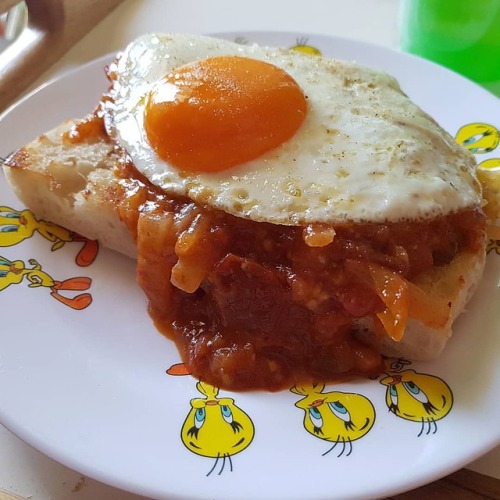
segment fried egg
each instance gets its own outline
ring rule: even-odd
[[[287,50],[235,43],[205,36],[149,34],[137,39],[120,54],[110,71],[113,84],[107,109],[106,125],[108,132],[127,152],[138,170],[166,193],[180,195],[240,217],[277,224],[300,225],[311,223],[379,222],[436,217],[481,203],[480,187],[475,177],[475,158],[458,145],[436,122],[409,100],[392,76],[354,63],[328,59]]]

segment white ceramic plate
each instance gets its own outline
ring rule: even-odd
[[[200,431],[199,454],[194,454],[184,445],[181,430],[187,417],[192,422],[191,399],[206,400],[209,391],[199,392],[194,378],[167,375],[165,371],[179,360],[174,346],[154,329],[146,313],[145,301],[135,282],[133,262],[100,248],[95,261],[88,267],[78,266],[76,257],[84,243],[70,240],[57,250],[44,235],[45,225],[30,221],[28,237],[11,240],[15,230],[2,229],[20,223],[14,211],[23,209],[0,177],[0,203],[2,207],[0,261],[0,421],[14,433],[49,456],[82,473],[121,488],[156,498],[343,498],[362,498],[389,495],[429,482],[465,465],[500,442],[498,387],[500,383],[499,289],[500,248],[492,242],[485,277],[467,312],[457,323],[454,335],[444,355],[433,363],[394,364],[391,381],[400,376],[398,387],[401,413],[416,413],[418,422],[397,416],[389,411],[382,378],[305,390],[302,395],[286,391],[279,393],[212,394],[222,405],[206,406],[205,436]],[[354,60],[386,70],[398,77],[404,90],[454,135],[464,125],[479,122],[499,127],[500,102],[481,88],[438,66],[410,56],[361,43],[334,38],[281,33],[234,33],[222,35],[230,39],[286,47],[300,43],[316,48],[325,55]],[[0,125],[1,155],[5,154],[69,117],[80,117],[93,109],[106,85],[102,59],[91,63],[39,89],[3,115]],[[237,438],[246,440],[233,449],[227,442],[235,432],[222,418],[221,407],[241,423]],[[295,405],[300,401],[306,405],[321,398],[325,405],[307,412]],[[321,409],[324,434],[310,433],[312,418],[319,429]],[[500,148],[478,156],[478,160],[500,157]],[[350,419],[359,430],[349,431],[344,422]],[[221,455],[218,461],[209,454],[213,445]],[[56,290],[53,283],[58,280],[64,284]],[[35,258],[43,269],[33,269]],[[434,407],[424,404],[426,397]]]

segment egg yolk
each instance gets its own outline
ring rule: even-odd
[[[236,56],[223,56],[201,60],[178,68],[157,82],[147,97],[144,120],[147,137],[158,156],[177,168],[197,172],[218,172],[256,158],[278,146],[292,137],[304,121],[307,110],[306,98],[295,80],[285,71],[271,64],[258,60]]]

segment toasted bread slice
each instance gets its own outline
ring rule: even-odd
[[[20,200],[25,204],[40,218],[46,219],[68,228],[86,237],[99,240],[102,245],[134,258],[137,254],[136,245],[127,227],[120,219],[114,200],[119,181],[114,175],[113,170],[119,158],[113,143],[105,133],[76,144],[72,143],[65,134],[75,122],[67,121],[55,129],[41,136],[11,156],[4,167],[6,176]],[[432,269],[416,277],[413,281],[409,320],[402,340],[397,343],[385,335],[375,334],[376,328],[371,320],[360,320],[357,325],[357,334],[370,344],[376,345],[382,354],[417,360],[433,359],[442,351],[452,333],[452,325],[459,314],[463,312],[482,275],[485,259],[484,247],[474,252],[464,252],[457,255],[450,264]]]
[[[88,238],[97,240],[103,245],[133,258],[136,258],[136,246],[126,226],[119,218],[116,206],[113,201],[118,182],[114,175],[113,170],[118,160],[114,145],[105,134],[94,136],[89,140],[76,143],[71,142],[65,134],[75,124],[77,120],[68,120],[56,128],[42,135],[15,153],[7,160],[4,172],[18,198],[40,218],[48,220],[72,230]]]

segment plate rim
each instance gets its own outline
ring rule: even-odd
[[[405,58],[409,57],[446,71],[468,82],[478,90],[497,99],[493,94],[466,78],[436,64],[413,55],[399,52],[393,49],[362,41],[322,34],[312,34],[283,31],[242,31],[237,33],[249,35],[290,36],[296,37],[302,34],[312,37],[328,39],[330,43],[336,40],[362,48],[368,46],[379,51]],[[14,113],[17,108],[26,104],[35,95],[57,82],[61,82],[72,75],[84,72],[90,68],[111,60],[115,53],[108,53],[79,66],[60,73],[27,94],[6,109],[0,116],[0,120],[7,118],[9,114]],[[79,463],[66,460],[68,455],[64,461],[60,459],[64,454],[57,450],[50,450],[45,441],[45,447],[33,439],[25,439],[26,434],[19,430],[13,422],[5,422],[4,413],[0,407],[0,422],[21,439],[51,458],[72,468],[81,471],[86,470]],[[472,457],[468,454],[467,459],[457,460],[453,463],[449,462],[447,467],[441,469],[430,479],[432,481],[456,470],[500,444],[500,432],[496,440],[480,450],[476,450],[476,455]],[[93,473],[87,475],[107,484],[139,494],[151,495],[151,491],[147,489],[141,490],[125,481],[111,481],[105,473],[97,475]],[[393,494],[420,486],[429,482],[430,475],[426,474],[425,477],[410,484],[406,481],[403,486],[395,487],[391,490],[383,489],[376,494]],[[225,31],[212,34],[212,36],[230,35],[234,31]],[[174,496],[169,492],[161,492],[162,495],[168,494],[170,498],[185,498]]]

